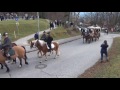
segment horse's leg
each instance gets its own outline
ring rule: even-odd
[[[27,64],[28,66],[28,63],[26,59],[27,58],[24,58],[26,66]]]
[[[12,65],[13,64],[15,63],[16,65],[16,59],[17,58],[13,59]]]
[[[84,36],[83,38],[83,44],[84,42]]]
[[[96,36],[95,38],[95,43],[96,41]]]
[[[14,61],[12,62],[15,62],[16,65],[16,58],[12,60]]]
[[[7,69],[6,73],[7,72],[11,71],[10,70],[6,63],[5,62],[3,63],[4,65]]]
[[[28,58],[26,54],[26,49],[23,45],[22,47],[23,47],[25,51],[25,55],[24,55],[27,60]]]
[[[39,59],[40,58],[42,58],[43,54],[42,56],[42,51],[40,49],[37,54],[38,54]],[[39,56],[39,52],[41,55],[40,57]]]
[[[50,56],[52,51],[51,49],[51,51],[48,56]]]
[[[26,49],[24,47],[25,51],[25,55],[24,55],[27,60],[28,58],[26,54]]]
[[[0,63],[1,65],[1,69],[3,69],[3,65],[4,64]]]
[[[20,63],[19,67],[22,67],[22,60],[19,56]]]
[[[44,54],[46,58],[45,61],[47,61],[47,57],[46,53]]]
[[[54,58],[55,60],[58,54],[58,50],[56,50],[56,54]]]
[[[52,53],[53,55],[53,50],[51,51]]]
[[[88,39],[86,38],[85,38],[86,40],[86,44]]]
[[[38,56],[39,58],[39,52],[40,52],[39,50],[37,54]]]

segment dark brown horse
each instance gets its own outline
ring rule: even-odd
[[[92,36],[91,36],[89,32],[89,34],[85,32],[83,32],[83,42],[84,44],[84,40],[85,38],[86,42],[90,43],[92,40]]]
[[[5,53],[1,50],[0,51],[0,59],[1,69],[3,69],[3,65],[6,67],[7,71],[5,72],[9,72],[9,68],[5,61],[7,60],[6,56],[5,58],[3,54]]]
[[[37,40],[37,42],[35,44],[36,47],[43,52],[43,57],[45,55],[47,61],[47,57],[46,53],[50,51],[49,50],[46,44],[46,42],[39,40]],[[58,42],[53,42],[51,43],[55,46],[51,49],[53,50],[57,53],[56,54],[54,58],[56,58],[57,54],[59,56],[58,52],[59,54],[59,46]]]
[[[94,30],[94,33],[93,38],[96,40],[94,41],[99,40],[100,34],[98,31]]]

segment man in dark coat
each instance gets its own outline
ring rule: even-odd
[[[46,32],[44,31],[42,36],[41,36],[40,40],[44,40],[46,43],[46,37],[47,39]]]
[[[108,61],[108,55],[107,51],[108,45],[106,39],[103,44],[101,46],[101,63],[103,60],[103,54],[107,55],[106,56],[106,60]]]
[[[48,35],[46,41],[49,48],[49,52],[51,52],[51,48],[52,50],[51,46],[53,39],[53,38],[50,34],[50,32],[48,32]]]
[[[34,36],[35,41],[36,40],[40,38],[39,37],[38,31]]]
[[[9,60],[10,58],[10,57],[9,53],[8,53],[11,48],[12,50],[12,43],[9,37],[8,38],[8,33],[3,33],[4,41],[2,45],[2,49],[4,49],[4,56],[8,58]]]

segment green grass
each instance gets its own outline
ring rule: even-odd
[[[19,24],[18,29],[19,27],[19,33],[17,29],[15,20],[9,20],[7,21],[0,21],[0,33],[4,34],[2,33],[4,32],[8,32],[9,33],[9,37],[13,40],[11,41],[14,41],[22,37],[24,37],[31,34],[36,33],[38,30],[38,21],[36,20],[19,20]],[[40,19],[40,25],[39,23],[40,27],[40,31],[44,30],[48,28],[49,28],[49,22],[48,24],[47,20],[43,19]],[[14,30],[16,32],[17,38],[14,37]]]
[[[120,78],[120,37],[116,37],[118,38],[114,38],[112,46],[109,50],[108,53],[109,59],[110,57],[109,62],[101,63],[98,62],[97,64],[92,67],[90,68],[92,69],[90,69],[83,74],[83,79],[84,77],[87,78]]]
[[[62,27],[59,27],[53,30],[51,30],[51,35],[55,41],[56,40],[63,39],[75,36],[80,35],[80,32],[75,30],[69,30]],[[32,39],[33,41],[33,38],[27,41],[30,42]],[[40,36],[41,38],[41,35]]]

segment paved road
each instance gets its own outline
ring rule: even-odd
[[[114,37],[119,36],[120,36],[120,35],[113,34],[105,35],[103,33],[99,41],[91,43],[92,44],[88,44],[84,43],[83,45],[82,39],[77,40],[72,42],[67,43],[60,46],[61,55],[55,59],[53,59],[54,55],[52,55],[48,57],[48,61],[44,61],[45,59],[45,57],[41,58],[38,58],[36,53],[37,53],[36,51],[27,54],[28,58],[29,65],[25,65],[23,61],[23,67],[21,68],[18,67],[19,63],[18,59],[17,62],[17,64],[8,64],[11,70],[11,72],[9,73],[5,73],[6,69],[4,67],[4,70],[0,70],[0,77],[3,78],[3,77],[8,78],[75,78],[79,75],[81,74],[87,69],[96,63],[100,57],[100,48],[101,42],[102,44],[105,39],[107,40],[109,45],[111,46],[112,42]],[[38,66],[38,65],[42,67],[44,65],[47,67],[40,69],[36,68],[36,66]],[[43,65],[41,65],[40,65],[39,61],[40,63],[41,60]],[[27,47],[27,51],[29,48],[30,47]]]

